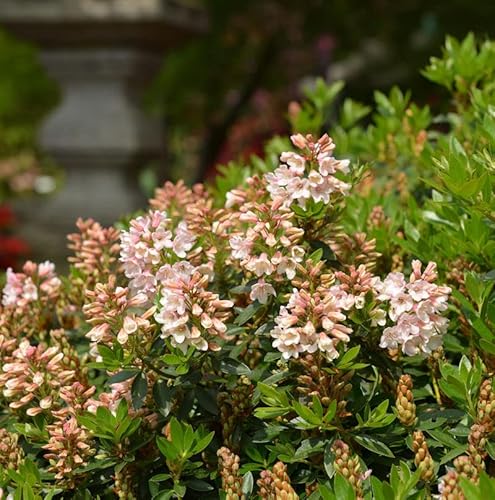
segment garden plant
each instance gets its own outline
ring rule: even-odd
[[[437,113],[413,103],[410,95],[394,87],[388,95],[376,91],[374,109],[341,97],[343,84],[318,81],[301,104],[291,103],[288,116],[294,131],[290,138],[276,137],[267,144],[265,157],[220,168],[220,176],[210,185],[167,184],[157,189],[146,210],[107,228],[92,220],[78,220],[76,233],[69,236],[71,271],[66,275],[57,274],[53,264],[26,262],[21,272],[7,271],[0,314],[0,498],[25,499],[189,499],[200,498],[249,499],[468,499],[495,498],[495,389],[492,379],[495,367],[495,42],[477,43],[471,34],[460,42],[448,37],[441,58],[432,58],[423,76],[443,87],[448,104]]]

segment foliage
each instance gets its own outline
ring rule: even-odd
[[[0,202],[22,193],[35,191],[43,194],[53,190],[53,168],[45,159],[41,163],[36,144],[36,134],[42,119],[58,100],[58,91],[55,84],[47,76],[38,61],[35,49],[29,45],[19,41],[0,30],[0,71],[2,76],[0,80]]]
[[[275,132],[280,133],[288,129],[282,119],[288,99],[299,99],[302,83],[320,76],[346,79],[349,89],[348,94],[363,99],[369,104],[372,90],[388,88],[394,82],[414,88],[416,98],[436,98],[427,84],[417,73],[417,69],[440,44],[446,32],[463,37],[469,29],[476,29],[480,35],[493,36],[493,6],[488,2],[476,0],[468,10],[463,2],[417,0],[407,3],[390,1],[336,0],[332,2],[313,0],[302,2],[291,0],[252,0],[248,2],[234,2],[227,0],[201,0],[200,4],[208,14],[209,28],[166,56],[161,71],[148,95],[149,106],[170,124],[171,133],[168,138],[168,169],[178,178],[191,174],[202,180],[213,171],[215,163],[226,162],[254,152],[260,154],[264,142]],[[374,13],[373,22],[369,22],[370,11]]]
[[[459,43],[449,38],[442,59],[433,59],[423,74],[452,92],[451,110],[442,116],[412,103],[410,95],[395,88],[388,94],[376,92],[374,110],[348,99],[335,105],[342,86],[317,83],[300,106],[291,105],[290,117],[296,133],[290,139],[276,138],[268,144],[265,159],[253,158],[248,166],[230,164],[212,186],[165,183],[150,201],[150,210],[107,229],[92,221],[78,221],[79,232],[70,236],[71,271],[59,277],[50,263],[26,263],[22,273],[8,272],[0,321],[1,396],[0,487],[17,498],[239,498],[378,499],[474,498],[491,495],[494,458],[495,396],[492,378],[495,361],[494,227],[493,90],[491,75],[495,62],[490,41],[479,45],[470,37]],[[339,117],[329,130],[336,143],[323,133],[330,112]]]

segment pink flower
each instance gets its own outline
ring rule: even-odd
[[[269,275],[273,273],[274,269],[273,265],[269,259],[266,253],[262,253],[259,257],[251,257],[246,264],[246,269],[252,272],[258,277],[265,275],[263,274]]]
[[[181,265],[177,263],[168,269],[161,284],[161,296],[158,309],[154,315],[155,320],[161,325],[161,337],[170,339],[172,345],[186,352],[190,345],[200,350],[214,349],[215,345],[207,340],[225,336],[227,328],[225,324],[230,315],[230,309],[234,306],[230,300],[221,300],[218,295],[207,290],[208,282],[208,277],[197,272],[196,268]]]
[[[192,248],[196,240],[196,236],[189,230],[185,221],[180,221],[174,230],[172,222],[163,211],[154,210],[131,221],[129,230],[121,232],[121,246],[120,257],[126,277],[130,279],[129,287],[133,293],[145,293],[151,300],[156,292],[158,283],[155,277],[164,264],[171,264],[177,261],[177,257],[183,259]]]
[[[290,136],[290,138],[293,144],[300,149],[303,149],[307,147],[307,139],[301,134],[295,134]]]
[[[342,323],[346,318],[342,311],[332,290],[318,291],[311,295],[305,290],[294,289],[286,306],[282,306],[278,315],[275,319],[276,326],[270,334],[275,339],[272,345],[283,353],[283,358],[298,357],[301,352],[313,353],[320,350],[330,361],[338,357],[337,345],[341,342],[347,343],[350,339],[349,334],[353,331]]]
[[[402,273],[390,273],[383,282],[377,282],[375,285],[379,300],[390,302],[389,316],[396,324],[384,330],[380,343],[383,348],[397,348],[401,346],[405,355],[430,354],[442,344],[442,335],[446,332],[448,325],[448,320],[439,314],[447,309],[447,302],[450,292],[450,288],[443,286],[439,286],[433,283],[437,276],[435,270],[437,266],[433,263],[429,263],[425,271],[421,273],[421,263],[413,260],[413,271],[407,284]]]
[[[266,304],[270,295],[276,296],[275,290],[271,284],[267,283],[262,279],[261,279],[251,287],[250,297],[252,301],[257,300],[262,304]]]
[[[295,153],[291,152],[283,152],[280,157],[280,162],[287,164],[290,170],[293,174],[300,175],[304,174],[306,160],[301,156]]]
[[[305,207],[308,199],[312,199],[316,202],[321,202],[328,204],[333,193],[340,193],[346,196],[351,186],[333,175],[338,172],[347,174],[349,170],[349,160],[338,161],[331,156],[333,150],[335,146],[332,141],[326,134],[315,142],[311,136],[304,137],[298,134],[290,138],[296,146],[309,152],[306,157],[290,152],[281,153],[280,160],[281,164],[275,171],[265,175],[266,188],[272,199],[274,208],[290,209],[291,205],[295,202],[301,207]],[[313,164],[317,169],[311,168]]]
[[[110,330],[110,326],[106,323],[102,323],[93,327],[86,335],[86,337],[90,339],[91,342],[99,343],[103,340]]]
[[[182,220],[177,227],[176,231],[176,235],[173,241],[172,248],[176,255],[181,258],[185,258],[188,251],[190,251],[195,242],[196,238],[187,228],[187,224]]]
[[[329,156],[326,156],[318,160],[319,166],[319,172],[324,176],[330,176],[334,174],[339,171],[345,174],[349,174],[349,168],[350,160],[337,160],[333,157]]]
[[[47,261],[38,265],[28,260],[23,267],[23,272],[19,273],[15,273],[11,268],[7,269],[6,276],[6,284],[3,290],[2,304],[7,307],[15,307],[22,314],[23,311],[30,303],[41,300],[41,304],[47,304],[57,297],[61,286],[61,281],[54,273],[55,265]]]
[[[404,275],[401,273],[394,272],[389,274],[383,282],[377,282],[375,286],[376,290],[379,294],[377,298],[382,301],[390,300],[390,299],[399,295],[403,292],[406,286]]]
[[[22,296],[27,302],[31,302],[37,300],[38,298],[38,292],[37,288],[30,277],[27,277],[24,283]]]
[[[413,307],[414,303],[413,299],[409,294],[405,293],[401,293],[391,299],[391,306],[389,311],[389,315],[392,320],[395,321],[404,313],[410,311]]]
[[[253,245],[253,241],[242,237],[238,235],[235,235],[230,238],[229,243],[232,250],[232,256],[237,259],[244,259],[250,256]]]

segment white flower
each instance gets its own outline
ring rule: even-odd
[[[262,253],[259,257],[251,257],[249,261],[246,264],[246,268],[250,271],[254,273],[258,277],[260,277],[264,274],[268,275],[272,274],[274,268],[268,257],[266,253]]]
[[[346,159],[344,160],[337,160],[336,158],[329,156],[325,156],[319,160],[319,172],[325,176],[329,176],[334,174],[339,171],[345,174],[349,174],[349,167],[350,161]]]
[[[395,272],[389,274],[383,282],[379,281],[375,284],[376,290],[379,294],[377,298],[382,301],[390,300],[390,299],[399,295],[403,292],[406,287],[405,279],[403,274]]]
[[[297,328],[282,329],[276,326],[271,333],[271,336],[275,338],[275,339],[271,345],[281,352],[284,359],[288,359],[292,357],[297,358],[299,357],[299,353],[302,351],[300,343],[300,336]]]
[[[356,309],[363,309],[365,305],[365,298],[363,295],[359,295],[355,297],[354,304]]]
[[[334,285],[330,287],[329,291],[333,296],[335,305],[339,308],[346,310],[350,310],[355,304],[355,297],[351,294],[347,293],[340,285]]]
[[[408,294],[404,293],[400,293],[392,298],[389,313],[390,318],[394,321],[397,321],[399,317],[406,312],[410,311],[413,308],[414,304],[412,297]]]
[[[23,291],[22,296],[23,298],[30,302],[38,299],[38,291],[36,285],[35,285],[30,277],[26,277],[23,287]]]
[[[230,238],[229,243],[232,250],[232,256],[236,259],[244,259],[249,257],[253,245],[253,241],[243,237],[235,235]]]
[[[298,175],[303,175],[305,168],[305,159],[301,156],[295,153],[291,152],[283,152],[280,157],[280,161],[287,164],[292,172]]]
[[[263,280],[259,280],[258,282],[254,284],[251,288],[250,297],[252,301],[257,300],[262,304],[266,304],[270,295],[276,296],[275,290],[271,284],[267,283]]]
[[[124,320],[123,325],[117,336],[117,339],[120,344],[124,344],[127,342],[129,335],[137,331],[138,326],[136,321],[130,316],[126,316]]]
[[[244,200],[242,197],[231,191],[230,191],[226,193],[226,197],[225,208],[229,209],[236,205],[242,204]]]
[[[436,285],[427,282],[423,280],[418,280],[414,282],[407,285],[408,292],[414,300],[418,302],[429,298],[432,291],[436,289]]]
[[[186,253],[191,249],[195,242],[196,238],[194,234],[188,230],[186,222],[182,221],[179,224],[176,230],[176,235],[173,241],[172,249],[178,257],[182,258],[186,257]]]
[[[403,340],[399,330],[396,326],[394,327],[389,327],[384,329],[382,336],[380,340],[380,347],[390,349],[396,349]]]
[[[103,323],[92,328],[86,335],[86,337],[90,339],[92,343],[93,342],[97,343],[101,341],[107,333],[108,332],[110,327],[107,323]]]
[[[304,258],[305,252],[304,248],[301,247],[296,245],[291,248],[291,255],[293,259],[297,262],[301,262]]]
[[[277,274],[286,274],[287,278],[291,280],[295,277],[296,273],[296,262],[293,258],[284,257],[286,258],[281,258],[277,266]]]
[[[335,341],[323,333],[320,333],[318,337],[318,349],[324,353],[328,360],[332,360],[338,358],[339,354],[335,347]]]

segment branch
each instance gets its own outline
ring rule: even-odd
[[[203,181],[208,169],[214,162],[218,156],[220,150],[226,139],[229,130],[236,121],[243,110],[248,103],[255,92],[259,87],[276,54],[276,35],[273,35],[261,48],[257,61],[257,65],[240,94],[236,102],[228,109],[224,119],[219,124],[210,126],[207,132],[199,162],[199,166],[196,176],[196,182]]]

